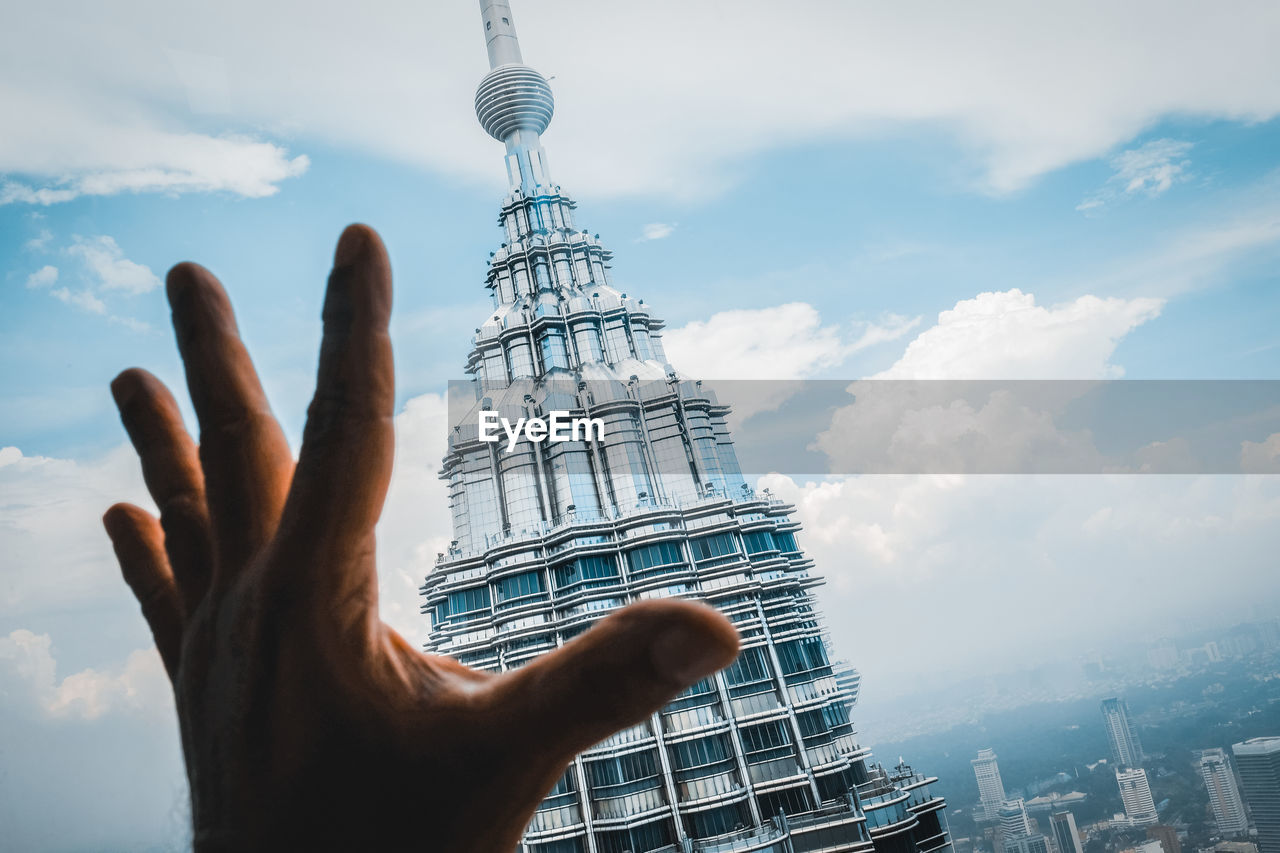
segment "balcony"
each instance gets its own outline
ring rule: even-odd
[[[763,784],[802,775],[804,773],[793,758],[780,758],[769,761],[748,765],[748,774],[752,782],[758,784]]]
[[[597,821],[620,820],[638,816],[643,813],[666,807],[666,800],[660,787],[611,798],[593,800],[593,815]]]
[[[663,714],[662,718],[665,731],[670,734],[678,734],[710,726],[720,725],[726,722],[715,705],[697,707]]]
[[[532,834],[551,832],[556,832],[582,824],[582,815],[578,805],[574,803],[568,805],[543,811],[537,811],[527,829],[527,833]]]
[[[642,722],[614,734],[590,748],[587,752],[593,753],[606,752],[631,745],[651,739],[652,735],[647,722]]]
[[[761,714],[781,709],[782,705],[778,701],[776,694],[769,691],[731,699],[729,703],[735,718],[739,719],[757,714]]]
[[[712,838],[693,841],[692,849],[696,853],[784,853],[790,848],[786,843],[787,832],[773,824],[762,827],[730,833]]]
[[[681,803],[681,807],[691,803],[712,798],[744,791],[735,771],[729,771],[714,775],[677,783]]]
[[[816,768],[839,762],[844,758],[843,754],[833,743],[829,743],[807,748],[805,750],[810,766]]]
[[[794,704],[801,705],[838,694],[840,690],[835,678],[830,676],[825,676],[805,683],[787,685],[787,690]]]

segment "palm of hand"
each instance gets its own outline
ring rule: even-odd
[[[702,605],[673,601],[633,604],[560,649],[517,670],[497,676],[414,650],[378,617],[374,530],[391,474],[394,382],[389,335],[391,276],[386,252],[373,230],[352,225],[340,240],[328,288],[317,386],[296,466],[238,334],[229,301],[217,280],[200,266],[182,263],[169,273],[167,291],[201,437],[198,448],[186,432],[174,398],[154,376],[135,368],[119,375],[111,387],[161,517],[118,503],[103,518],[124,574],[143,609],[174,687],[190,786],[196,849],[413,849],[489,851],[512,850],[537,805],[578,751],[651,714],[678,691],[734,659],[737,634],[724,618]]]

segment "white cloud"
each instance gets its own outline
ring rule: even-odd
[[[24,243],[24,247],[27,251],[38,252],[44,252],[53,238],[53,232],[47,228],[42,228],[36,236],[29,239]]]
[[[107,319],[113,324],[118,325],[137,333],[144,333],[151,332],[152,328],[150,324],[132,317],[112,315]]]
[[[72,245],[66,249],[66,253],[80,260],[88,283],[85,287],[73,289],[68,286],[49,289],[50,295],[63,303],[91,313],[107,317],[109,322],[137,332],[150,332],[150,325],[133,317],[110,314],[102,296],[114,292],[136,295],[152,291],[160,285],[160,280],[147,266],[128,259],[112,237],[103,235],[91,238],[76,236]],[[50,264],[28,275],[26,287],[33,289],[50,287],[60,279],[60,270]],[[43,244],[53,237],[48,231],[48,240],[42,235]]]
[[[50,121],[43,129],[24,128],[0,144],[0,171],[25,176],[0,182],[0,205],[19,203],[50,206],[80,197],[149,192],[171,194],[224,191],[252,199],[276,194],[282,181],[305,173],[310,163],[305,155],[290,157],[285,147],[239,135],[214,136],[163,129],[159,120],[124,126],[124,117],[111,116],[51,114],[67,104],[25,104],[18,97],[0,90],[0,105],[32,111],[31,119]],[[52,140],[55,133],[77,134],[69,139]],[[32,150],[34,146],[45,146],[48,150]]]
[[[1139,148],[1126,151],[1117,156],[1112,162],[1116,170],[1116,179],[1122,184],[1124,193],[1144,192],[1150,195],[1158,195],[1168,190],[1176,180],[1185,179],[1184,171],[1191,162],[1184,157],[1192,147],[1192,143],[1167,139],[1160,139],[1145,144]]]
[[[1261,253],[1275,254],[1280,241],[1280,208],[1272,200],[1220,218],[1211,225],[1185,229],[1171,235],[1168,241],[1154,250],[1126,261],[1108,263],[1107,267],[1079,284],[1097,292],[1118,293],[1138,293],[1168,297],[1192,290],[1204,288],[1227,280],[1235,264]],[[1273,176],[1259,188],[1274,195],[1280,188],[1280,182]]]
[[[1280,432],[1271,435],[1262,442],[1242,441],[1240,465],[1243,472],[1265,474],[1280,474]]]
[[[73,306],[94,314],[105,315],[107,310],[104,302],[87,289],[72,290],[66,286],[50,291],[51,295],[65,304]]]
[[[1159,314],[1164,304],[1162,299],[1141,297],[1130,299],[1084,295],[1072,302],[1048,307],[1037,305],[1033,294],[1015,290],[982,293],[939,314],[937,323],[914,339],[897,362],[874,378],[886,379],[1072,379],[1119,378],[1124,370],[1109,361],[1118,343],[1126,334]]]
[[[51,265],[46,265],[38,270],[30,274],[26,280],[26,287],[30,289],[40,288],[49,286],[57,282],[59,274],[58,269]]]
[[[923,679],[940,689],[951,679],[1073,657],[1072,649],[1113,647],[1145,632],[1164,633],[1171,618],[1191,628],[1238,613],[1238,590],[1251,589],[1258,600],[1277,601],[1280,583],[1274,571],[1275,524],[1280,520],[1280,482],[1273,477],[1183,476],[868,476],[805,482],[775,473],[760,480],[775,496],[795,504],[804,529],[798,538],[828,582],[818,593],[839,653],[852,655],[883,701],[892,694],[918,690]],[[893,637],[890,645],[866,643],[868,636]]]
[[[663,239],[675,232],[676,224],[658,223],[650,223],[643,227],[641,236],[637,238],[637,242],[651,241]]]
[[[158,654],[154,648],[136,650],[129,655],[121,666],[106,671],[88,668],[67,676],[59,681],[56,676],[57,664],[52,653],[52,638],[47,634],[37,634],[25,629],[16,629],[0,640],[0,682],[5,684],[5,692],[11,694],[18,688],[24,691],[24,699],[50,717],[94,720],[111,712],[140,713],[168,716],[172,714],[172,696],[168,679]]]
[[[1278,10],[1266,0],[1234,6],[1231,15],[1213,14],[1196,3],[1069,4],[1011,11],[1007,4],[905,6],[750,0],[730,6],[670,1],[631,5],[552,0],[516,10],[526,59],[554,79],[558,109],[547,139],[554,173],[568,187],[599,194],[698,195],[740,180],[743,157],[784,146],[925,125],[954,135],[973,155],[960,169],[994,192],[1014,191],[1045,172],[1111,152],[1165,115],[1262,121],[1280,112],[1280,60],[1273,49]],[[0,172],[43,177],[9,193],[45,199],[97,189],[223,189],[247,195],[267,194],[304,165],[275,144],[208,135],[211,114],[227,129],[255,128],[270,136],[314,140],[490,182],[500,181],[500,145],[486,142],[472,115],[471,96],[485,68],[479,18],[471,5],[390,2],[356,19],[294,0],[263,4],[232,0],[216,17],[194,7],[158,18],[137,0],[62,15],[47,4],[28,4],[0,35],[0,49],[29,74],[23,88],[0,88],[0,111],[13,118],[0,145]],[[64,49],[54,52],[35,34],[57,30]],[[1134,32],[1145,33],[1142,51],[1134,51]],[[120,29],[121,20],[147,23]]]
[[[718,312],[706,321],[696,321],[664,333],[663,344],[670,362],[683,374],[708,379],[793,379],[809,375],[819,368],[836,364],[843,360],[847,347],[837,327],[823,326],[818,310],[806,303],[795,302],[764,309],[747,309]]]
[[[818,310],[808,303],[795,302],[763,309],[743,309],[718,312],[705,321],[695,321],[663,333],[663,344],[670,362],[683,374],[701,379],[783,380],[805,378],[824,368],[838,365],[854,353],[901,338],[918,325],[921,319],[889,314],[878,323],[860,322],[847,329],[823,324]]]
[[[82,261],[95,286],[102,291],[119,291],[132,295],[147,293],[159,287],[162,282],[149,267],[126,258],[122,249],[112,237],[104,235],[88,238],[76,235],[66,252]]]
[[[452,537],[452,525],[447,488],[437,475],[446,449],[448,414],[445,398],[437,394],[425,394],[408,400],[395,419],[396,452],[394,473],[378,531],[380,613],[384,620],[419,648],[426,639],[427,618],[418,611],[422,600],[417,590],[434,566],[436,555],[446,550]]]
[[[1104,188],[1076,206],[1079,211],[1093,210],[1117,197],[1142,193],[1148,196],[1158,196],[1171,188],[1173,184],[1187,179],[1190,160],[1186,157],[1193,143],[1169,139],[1159,139],[1148,142],[1137,148],[1124,151],[1110,161],[1115,172]]]
[[[121,580],[107,539],[101,525],[101,514],[113,503],[123,500],[149,505],[134,451],[124,444],[99,459],[87,462],[38,456],[26,456],[16,446],[0,449],[0,492],[6,496],[0,511],[0,552],[6,582],[0,586],[0,616],[10,620],[33,612],[100,604],[106,598],[119,597]]]

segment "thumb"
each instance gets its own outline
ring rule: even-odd
[[[552,762],[563,762],[617,731],[646,719],[680,691],[732,663],[738,652],[738,633],[725,617],[707,605],[667,600],[636,603],[607,618],[557,651],[537,659],[494,683],[499,715],[512,722],[507,731],[521,740],[526,749],[531,743],[543,743]]]

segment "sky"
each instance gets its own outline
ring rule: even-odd
[[[578,220],[614,250],[614,279],[665,319],[668,356],[685,374],[707,378],[993,378],[1280,379],[1280,6],[1238,3],[1230,14],[1196,3],[595,3],[549,0],[515,5],[526,61],[551,78],[558,110],[544,141],[555,177],[579,202]],[[337,234],[351,220],[374,224],[389,245],[396,280],[397,470],[379,533],[383,617],[416,642],[425,638],[415,588],[449,536],[446,494],[439,481],[446,381],[461,377],[471,330],[488,311],[483,278],[505,180],[500,147],[477,126],[470,99],[486,65],[476,4],[385,2],[368,11],[331,3],[229,1],[210,8],[131,0],[115,4],[37,3],[12,13],[0,41],[0,607],[0,827],[21,850],[170,849],[184,844],[185,790],[168,688],[145,626],[117,572],[98,518],[116,500],[147,501],[106,385],[121,368],[142,364],[183,394],[161,283],[168,266],[190,258],[211,267],[226,284],[276,412],[296,448],[314,376],[323,285]],[[1271,477],[863,477],[816,479],[775,472],[764,483],[797,506],[805,546],[829,582],[818,594],[838,651],[864,672],[863,706],[987,669],[1010,669],[1189,626],[1275,615],[1280,488]],[[1280,436],[1258,436],[1247,452],[1280,469]]]

